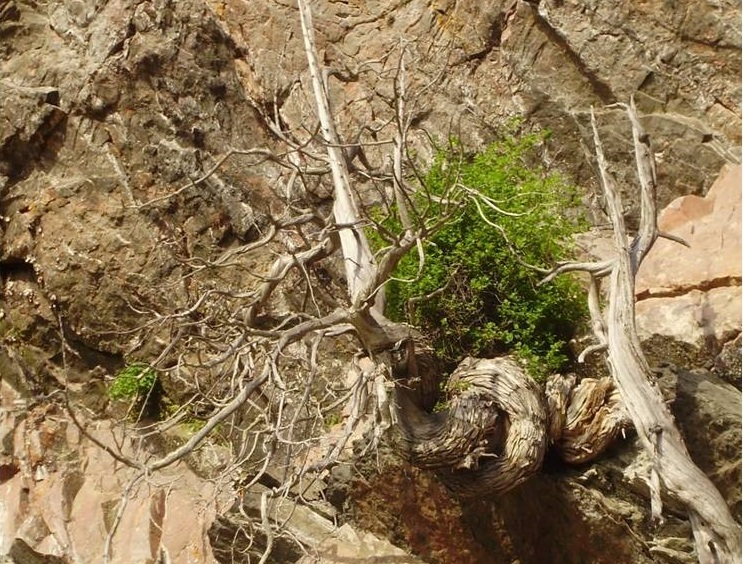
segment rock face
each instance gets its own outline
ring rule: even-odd
[[[110,563],[126,564],[162,561],[216,563],[206,533],[217,513],[230,506],[230,497],[195,475],[185,464],[180,464],[154,477],[132,483],[133,470],[123,466],[85,436],[61,408],[53,403],[33,402],[18,397],[3,381],[0,385],[4,409],[0,421],[3,450],[0,460],[3,474],[0,484],[0,554],[8,554],[17,563],[33,562],[35,557],[40,562],[102,562],[107,545]],[[122,436],[106,421],[86,422],[91,436],[106,445],[123,444],[128,454],[143,446],[138,439],[132,440]]]
[[[706,193],[724,162],[739,162],[740,132],[740,5],[731,1],[713,7],[702,1],[672,7],[662,2],[635,4],[595,2],[438,0],[432,3],[415,0],[411,2],[371,2],[317,3],[315,20],[326,63],[335,70],[329,82],[341,112],[344,136],[355,140],[363,123],[373,122],[385,113],[374,94],[390,97],[374,73],[360,71],[359,63],[388,57],[401,40],[422,45],[408,71],[427,80],[444,73],[440,86],[427,92],[420,110],[421,123],[432,132],[457,132],[467,144],[479,145],[497,135],[497,123],[514,114],[526,116],[531,124],[554,131],[548,157],[584,185],[595,186],[594,171],[580,144],[591,146],[587,114],[592,105],[598,109],[605,147],[621,186],[634,186],[634,161],[623,111],[602,107],[635,96],[647,129],[652,132],[660,163],[660,201],[663,206],[679,195]],[[306,99],[308,88],[294,10],[277,4],[214,2],[225,27],[247,56],[237,66],[245,91],[268,106],[276,103],[283,119],[294,127],[314,112]],[[634,190],[624,191],[630,217],[636,213]]]
[[[304,136],[315,127],[295,7],[271,1],[193,0],[47,0],[0,0],[0,393],[0,552],[15,562],[100,561],[129,473],[81,435],[64,412],[60,390],[68,389],[73,406],[101,440],[112,440],[104,384],[136,351],[145,361],[163,348],[156,334],[145,343],[132,342],[130,331],[155,314],[182,309],[193,296],[185,266],[259,237],[271,222],[275,170],[238,154],[212,170],[228,150],[277,146],[269,121]],[[731,166],[711,189],[721,166],[739,163],[741,82],[740,3],[734,1],[669,3],[461,0],[313,2],[318,37],[343,138],[354,142],[372,123],[383,140],[390,111],[390,79],[405,43],[411,89],[422,94],[413,111],[417,127],[442,140],[454,134],[474,149],[497,137],[502,120],[521,114],[525,128],[548,128],[554,132],[542,156],[586,188],[586,202],[597,219],[601,214],[591,162],[585,155],[588,110],[595,105],[610,162],[627,198],[627,217],[633,222],[634,163],[623,111],[605,106],[634,96],[657,151],[662,205],[676,200],[662,218],[664,229],[686,238],[691,250],[661,240],[644,268],[638,303],[639,325],[656,360],[671,360],[690,368],[701,363],[740,387],[740,167]],[[574,471],[554,466],[497,505],[458,506],[435,479],[392,461],[381,475],[367,468],[365,481],[352,474],[334,479],[328,491],[344,518],[362,528],[329,534],[330,520],[319,516],[318,558],[329,563],[381,554],[400,562],[416,562],[366,529],[434,562],[589,561],[688,562],[688,527],[677,507],[669,506],[669,523],[656,535],[647,527],[642,455],[629,443],[595,467]],[[236,525],[231,499],[184,465],[134,488],[111,547],[112,562],[211,562],[235,557],[223,532]],[[699,464],[714,477],[733,507],[740,503],[740,394],[711,374],[676,370],[669,378],[677,416]],[[239,292],[250,288],[243,274],[224,274],[202,283]],[[327,194],[316,193],[311,204],[322,212],[328,207]],[[248,273],[273,259],[268,255],[243,266]],[[155,453],[161,445],[129,445]],[[372,145],[367,158],[381,159]]]
[[[711,362],[727,347],[732,347],[741,330],[741,166],[725,167],[705,198],[692,195],[681,197],[664,209],[659,218],[660,230],[682,238],[689,244],[688,248],[666,239],[659,240],[639,271],[637,282],[637,324],[639,336],[647,343],[648,353],[660,360],[673,361],[681,364]],[[740,372],[733,369],[725,370],[720,361],[716,364],[723,376],[740,386]],[[666,343],[658,349],[652,343]]]

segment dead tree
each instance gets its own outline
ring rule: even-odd
[[[547,279],[563,272],[582,271],[590,273],[589,305],[597,344],[587,352],[606,352],[614,383],[642,443],[652,460],[651,474],[648,478],[653,519],[662,520],[661,487],[686,506],[694,535],[698,558],[701,563],[739,562],[741,558],[741,528],[733,519],[724,499],[709,479],[692,461],[679,430],[653,377],[640,345],[635,326],[635,277],[642,262],[659,236],[674,238],[659,232],[657,224],[656,195],[656,166],[649,136],[640,123],[633,100],[626,109],[631,122],[641,197],[641,220],[638,232],[629,244],[624,221],[620,196],[613,179],[609,174],[593,110],[591,120],[601,182],[613,231],[615,257],[609,261],[592,264],[567,263],[559,266]],[[599,303],[599,287],[602,279],[609,277],[608,304],[604,312]]]
[[[415,329],[385,318],[379,291],[389,278],[399,259],[422,239],[435,231],[435,226],[413,225],[407,212],[412,188],[405,185],[401,172],[404,144],[409,125],[405,118],[405,70],[403,53],[398,66],[396,89],[397,133],[395,137],[393,187],[404,230],[377,262],[368,258],[364,232],[358,229],[343,249],[349,283],[348,288],[350,303],[348,317],[367,353],[382,370],[388,371],[394,366],[396,403],[379,402],[393,410],[387,419],[399,422],[394,430],[401,453],[419,466],[437,470],[442,480],[463,497],[494,495],[510,490],[539,470],[549,442],[548,421],[566,416],[563,411],[548,412],[548,406],[563,408],[581,406],[584,424],[598,419],[598,407],[614,403],[605,385],[602,390],[585,383],[581,390],[598,389],[595,402],[565,402],[561,405],[547,403],[539,387],[519,364],[509,359],[465,359],[450,377],[450,387],[461,391],[450,400],[447,411],[433,414],[429,408],[431,391],[439,387],[441,372],[431,349]],[[337,203],[352,201],[345,162],[334,148],[339,143],[333,116],[328,113],[327,86],[323,83],[319,67],[310,10],[305,0],[298,0],[305,48],[313,81],[314,94],[331,168],[340,172],[333,174],[336,222],[353,229],[363,221],[352,205]],[[622,416],[604,418],[604,428],[592,427],[599,432],[590,437],[581,436],[584,458],[596,457],[627,422]],[[453,207],[464,205],[468,198],[485,200],[477,191],[465,187]],[[572,450],[570,435],[558,433],[565,452]],[[402,358],[391,359],[390,352],[395,348],[403,350]]]
[[[153,320],[140,329],[141,341],[160,339],[167,343],[150,365],[194,393],[172,416],[149,429],[154,435],[175,424],[197,406],[207,411],[203,424],[181,446],[155,459],[133,460],[106,446],[111,455],[146,475],[194,453],[213,433],[222,432],[232,443],[231,458],[222,473],[241,475],[240,489],[248,489],[271,473],[271,486],[262,496],[257,521],[267,539],[261,562],[267,561],[280,526],[270,505],[332,465],[364,420],[375,420],[370,446],[387,434],[400,454],[418,466],[436,471],[442,481],[463,498],[489,496],[508,491],[538,471],[550,443],[568,462],[584,462],[599,455],[631,418],[656,462],[655,471],[669,489],[688,504],[701,559],[716,553],[722,562],[734,557],[737,530],[715,488],[700,490],[704,477],[689,460],[660,395],[647,379],[647,368],[633,329],[633,275],[657,234],[648,154],[638,153],[643,192],[643,231],[630,249],[626,244],[619,204],[613,192],[609,194],[618,258],[599,265],[561,265],[552,275],[571,270],[588,270],[594,276],[589,297],[600,348],[607,348],[617,390],[610,381],[553,376],[544,392],[518,363],[509,358],[465,359],[449,377],[449,388],[456,391],[444,411],[431,410],[444,376],[432,349],[417,329],[385,317],[383,289],[401,258],[408,252],[424,253],[422,243],[470,201],[489,204],[476,190],[458,185],[441,199],[444,212],[433,219],[410,213],[414,192],[423,186],[406,178],[405,170],[417,169],[406,150],[416,103],[405,72],[408,48],[392,49],[375,70],[394,83],[393,115],[377,132],[394,131],[387,140],[374,145],[389,147],[391,167],[350,171],[348,145],[338,131],[330,103],[328,83],[317,53],[312,16],[307,0],[297,0],[318,126],[306,128],[303,139],[284,129],[277,114],[256,103],[256,108],[284,148],[281,152],[264,148],[230,152],[201,178],[183,187],[184,191],[207,181],[228,158],[252,159],[250,165],[272,164],[278,172],[282,206],[257,240],[223,252],[215,258],[183,257],[192,300],[173,313],[153,312]],[[388,245],[373,255],[365,230],[375,222],[360,205],[353,182],[361,177],[378,181],[399,211],[402,230],[387,237]],[[246,258],[270,251],[278,256],[265,273],[246,272],[257,281],[247,289],[214,288],[203,282],[203,274],[243,265]],[[340,335],[353,335],[358,353],[348,384],[344,374],[337,374],[337,382],[320,381],[322,346]],[[320,266],[341,255],[343,276],[333,279],[346,295],[319,297]],[[325,211],[305,204],[297,194],[328,177],[332,188],[332,207]],[[304,288],[305,299],[293,309],[271,308],[281,287]],[[611,275],[611,298],[606,325],[598,310],[598,277]],[[346,405],[343,431],[329,440],[324,420]],[[638,151],[645,150],[647,140],[632,109],[631,117]],[[606,188],[608,176],[598,150]],[[364,145],[361,132],[354,146]],[[435,76],[422,89],[436,84]]]

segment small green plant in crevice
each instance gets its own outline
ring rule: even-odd
[[[324,424],[326,431],[331,429],[342,422],[342,418],[340,414],[335,412],[331,412],[324,415]]]
[[[0,341],[5,341],[9,343],[14,343],[18,341],[22,338],[22,334],[21,330],[17,327],[12,325],[4,320],[0,320]]]
[[[108,389],[108,395],[110,399],[114,400],[133,401],[131,400],[144,401],[152,395],[158,379],[156,371],[149,366],[143,363],[132,363],[125,367],[116,374]]]
[[[465,195],[466,202],[445,226],[424,242],[425,262],[421,271],[417,252],[408,253],[400,262],[387,288],[388,304],[387,314],[395,320],[406,320],[418,326],[432,338],[437,353],[450,369],[467,355],[490,357],[505,353],[515,353],[538,381],[563,367],[569,359],[567,344],[587,315],[583,293],[576,281],[562,276],[549,285],[537,286],[543,275],[529,265],[546,268],[571,256],[572,236],[585,228],[585,222],[576,212],[580,207],[577,190],[557,174],[547,172],[539,163],[538,150],[545,138],[545,133],[517,134],[515,127],[503,129],[502,137],[480,154],[466,155],[457,141],[439,152],[423,181],[424,186],[416,201],[420,221],[442,214],[446,200],[456,193]],[[470,194],[479,193],[507,214],[497,211],[482,200],[467,196],[458,186],[466,186]],[[400,231],[399,221],[393,217],[382,226],[392,233]]]
[[[450,401],[456,396],[466,391],[471,388],[472,384],[471,382],[457,380],[453,382],[449,382],[445,381],[440,383],[440,392],[438,401],[433,408],[433,412],[442,412],[448,410],[450,406]]]
[[[182,405],[177,404],[163,394],[159,408],[159,418],[164,421],[166,420],[176,424],[167,426],[176,433],[170,433],[170,437],[175,437],[179,444],[185,444],[185,441],[201,431],[206,425],[208,420],[202,416],[195,415],[193,405],[188,404]],[[222,423],[218,423],[211,431],[208,435],[212,443],[224,446],[229,445],[229,434],[227,430],[230,427]]]
[[[180,423],[184,430],[188,432],[191,436],[202,430],[206,424],[205,420],[192,417],[188,417]]]

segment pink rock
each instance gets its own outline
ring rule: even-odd
[[[75,562],[102,562],[107,537],[121,501],[123,492],[134,471],[116,461],[69,425],[42,419],[32,410],[20,424],[9,413],[0,411],[0,431],[11,429],[14,435],[14,458],[19,461],[20,470],[0,485],[0,554],[6,553],[15,539],[20,538],[38,553],[63,557]],[[166,558],[171,562],[190,564],[211,564],[215,562],[206,534],[220,506],[232,505],[229,492],[223,494],[210,483],[203,481],[181,462],[139,482],[131,491],[119,526],[111,544],[110,564],[142,564]],[[133,456],[136,444],[125,439],[105,422],[96,422],[98,429],[88,429],[104,444],[122,445],[126,455]],[[41,480],[33,480],[34,471],[44,466],[44,459],[57,457]],[[61,455],[54,440],[57,435],[67,437]],[[0,381],[0,396],[13,398],[4,382]],[[28,428],[27,421],[41,421],[40,428]]]
[[[659,226],[662,231],[681,237],[689,244],[689,249],[668,239],[659,239],[641,267],[636,282],[636,292],[639,299],[654,296],[669,296],[682,294],[692,289],[706,290],[713,287],[740,285],[741,273],[741,165],[724,167],[706,197],[686,196],[676,199],[659,215]]]
[[[637,277],[636,292],[638,300],[636,308],[636,322],[638,334],[643,341],[659,336],[690,345],[698,350],[716,354],[723,343],[736,337],[741,331],[741,165],[726,165],[706,197],[686,196],[676,200],[660,213],[659,226],[662,231],[681,237],[689,244],[690,249],[666,239],[659,239],[642,265]]]
[[[638,302],[636,306],[636,327],[641,341],[645,341],[657,335],[671,338],[676,341],[689,344],[701,350],[709,345],[723,343],[736,337],[741,329],[741,294],[739,288],[724,287],[711,289],[707,292],[693,290],[681,296],[649,298]]]

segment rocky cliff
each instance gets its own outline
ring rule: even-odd
[[[275,2],[79,0],[61,1],[0,0],[0,275],[3,299],[0,308],[0,552],[15,562],[95,562],[107,549],[115,562],[248,562],[231,540],[241,524],[232,485],[210,483],[203,475],[223,462],[218,448],[139,484],[69,419],[67,400],[99,444],[124,444],[127,452],[158,452],[168,445],[117,435],[104,389],[114,373],[131,360],[146,360],[162,351],[161,335],[140,343],[130,332],[156,315],[186,309],[192,297],[185,273],[198,262],[262,237],[276,212],[275,167],[248,153],[221,160],[230,150],[281,149],[271,124],[303,134],[314,113],[308,100],[309,82],[294,5]],[[658,159],[663,228],[688,240],[690,250],[660,242],[639,286],[638,325],[697,463],[712,476],[738,516],[740,512],[740,126],[741,76],[740,6],[738,2],[623,2],[395,0],[374,2],[318,2],[313,6],[320,46],[342,134],[347,143],[358,139],[370,124],[382,126],[390,104],[389,82],[366,70],[373,61],[387,60],[402,42],[417,55],[409,79],[421,92],[415,120],[434,137],[458,136],[470,148],[479,148],[497,136],[500,122],[521,115],[526,127],[552,130],[543,158],[582,187],[597,230],[585,240],[586,251],[601,256],[602,201],[597,195],[587,124],[590,107],[596,107],[610,160],[627,201],[630,225],[636,216],[633,147],[622,111],[611,106],[634,95]],[[543,474],[501,500],[460,507],[435,479],[390,458],[338,467],[315,495],[333,502],[305,511],[293,532],[332,561],[375,556],[401,562],[545,562],[692,562],[689,528],[681,508],[668,504],[666,524],[654,529],[647,521],[647,489],[641,477],[648,463],[630,437],[597,464],[575,470],[548,462]],[[263,270],[273,256],[258,256],[240,270],[197,281],[212,288],[245,289],[248,272]],[[310,204],[327,210],[328,196],[318,190]],[[298,561],[303,555],[286,546],[283,561]],[[127,505],[119,512],[122,491],[131,491]],[[347,367],[351,360],[340,352],[336,363]],[[177,398],[177,384],[164,391]]]

